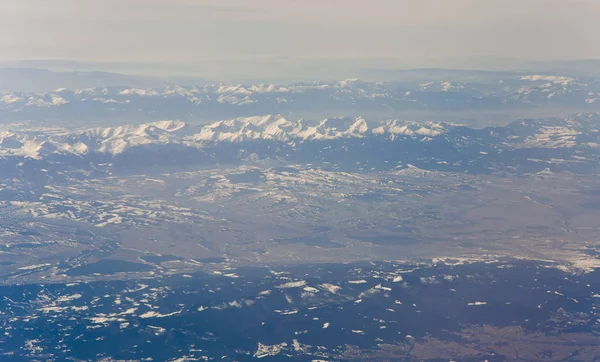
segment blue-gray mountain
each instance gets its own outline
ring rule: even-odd
[[[427,78],[408,78],[402,81],[373,83],[354,80],[333,82],[300,83],[288,85],[263,84],[253,85],[231,85],[223,84],[199,86],[172,86],[144,89],[114,86],[70,90],[62,88],[46,93],[28,93],[16,92],[0,95],[0,121],[30,120],[84,121],[89,120],[141,120],[180,119],[185,120],[218,119],[275,113],[311,113],[330,114],[341,111],[356,113],[384,112],[390,114],[412,111],[446,111],[528,109],[543,107],[577,109],[583,111],[600,111],[600,81],[596,78],[580,78],[555,75],[526,75],[515,73],[490,73],[483,77],[474,72],[473,76],[448,75],[446,79],[431,81]]]

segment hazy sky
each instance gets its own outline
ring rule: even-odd
[[[465,57],[479,55],[535,59],[567,59],[600,58],[600,0],[194,0],[0,0],[0,56],[1,60],[30,59],[72,59],[94,61],[151,61],[173,63],[197,62],[204,60],[261,60],[281,57],[314,59],[379,58],[429,59],[439,57]]]

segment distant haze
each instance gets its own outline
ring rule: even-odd
[[[0,61],[6,64],[21,60],[73,60],[85,63],[70,63],[72,69],[89,63],[104,64],[104,70],[126,70],[127,64],[147,64],[138,73],[156,72],[219,77],[279,76],[283,74],[293,77],[295,72],[320,72],[324,64],[338,63],[357,68],[395,68],[442,67],[449,63],[453,68],[481,64],[480,68],[502,67],[502,59],[564,60],[600,58],[600,21],[600,0],[305,0],[299,1],[281,0],[20,0],[3,2],[0,14]]]

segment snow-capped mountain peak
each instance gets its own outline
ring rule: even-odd
[[[370,122],[363,118],[330,118],[317,122],[294,120],[276,114],[263,116],[236,118],[218,121],[200,126],[169,120],[140,124],[78,130],[28,128],[1,131],[0,136],[0,157],[16,159],[20,157],[37,160],[68,161],[76,157],[92,162],[103,159],[105,163],[117,159],[129,167],[143,159],[147,153],[154,153],[157,159],[166,158],[171,165],[180,162],[236,162],[250,157],[255,160],[286,157],[325,162],[332,164],[349,162],[355,166],[362,157],[367,163],[387,162],[386,167],[395,167],[409,161],[419,168],[431,166],[463,169],[470,164],[481,166],[481,158],[493,160],[500,150],[505,153],[520,149],[536,149],[536,160],[542,159],[540,154],[555,155],[565,153],[559,158],[572,161],[560,161],[567,165],[586,165],[590,162],[596,162],[600,141],[598,126],[599,114],[583,114],[567,119],[551,119],[521,120],[504,127],[491,127],[484,129],[476,129],[439,122],[421,122],[394,120]],[[546,162],[552,163],[560,157],[550,156]],[[529,156],[522,162],[539,162]],[[223,149],[236,151],[221,153]]]

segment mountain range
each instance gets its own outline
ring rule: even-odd
[[[600,131],[600,113],[588,113],[568,118],[528,119],[517,121],[503,127],[476,128],[440,122],[424,122],[389,120],[379,122],[358,118],[331,118],[316,122],[289,120],[280,115],[235,118],[201,125],[172,120],[113,127],[68,130],[70,129],[21,125],[0,132],[0,168],[4,177],[13,177],[24,172],[56,177],[66,170],[104,170],[103,172],[127,171],[151,167],[174,167],[191,164],[207,165],[264,162],[310,164],[329,169],[363,171],[401,169],[415,167],[430,170],[488,173],[502,172],[521,173],[567,170],[575,172],[596,173],[599,165]]]
[[[329,82],[298,83],[285,85],[271,84],[259,84],[241,85],[221,84],[190,86],[171,85],[157,88],[137,88],[118,86],[110,86],[75,89],[58,88],[50,92],[8,92],[0,94],[0,122],[31,120],[61,122],[112,121],[143,121],[169,119],[178,119],[192,121],[204,121],[276,113],[288,115],[312,113],[335,114],[342,110],[346,113],[360,114],[383,113],[394,118],[408,112],[457,112],[490,110],[496,112],[504,112],[508,110],[555,109],[571,109],[577,112],[600,110],[600,81],[596,78],[582,78],[557,75],[503,73],[465,74],[450,76],[434,81],[417,78],[391,82],[368,82],[357,80]]]

